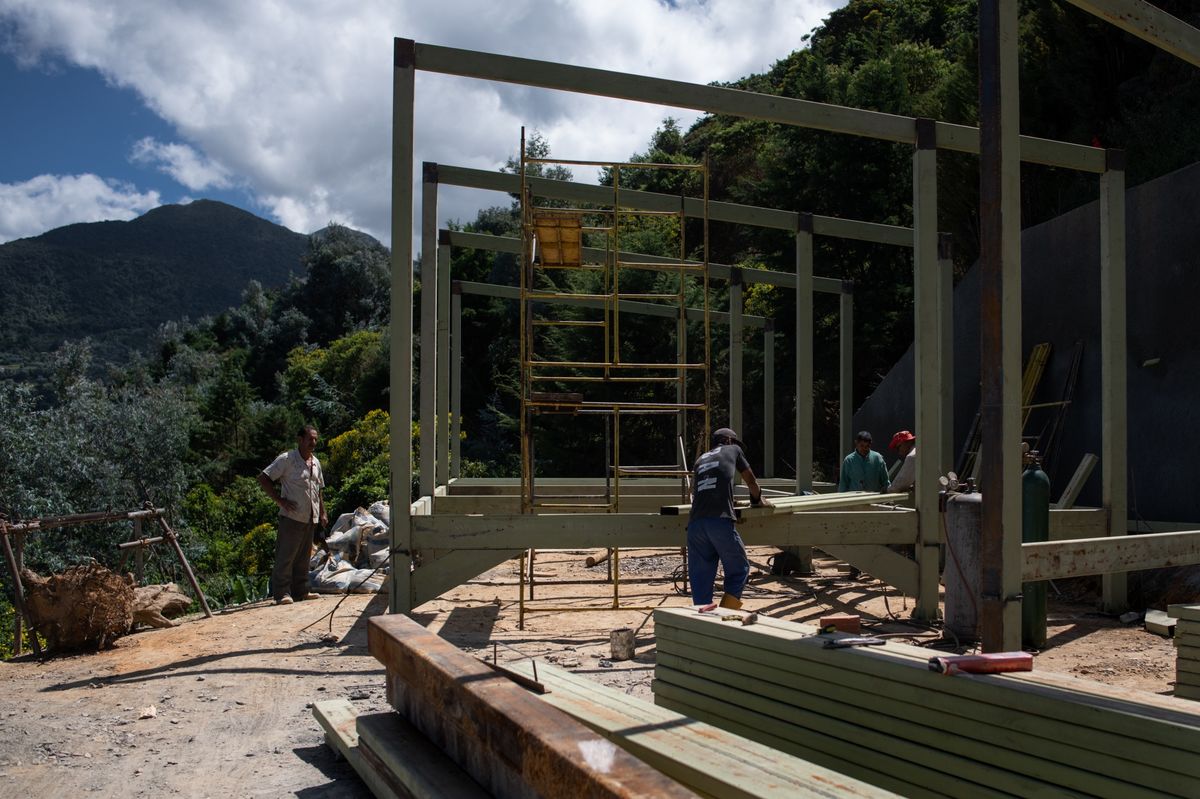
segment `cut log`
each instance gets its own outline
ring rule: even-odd
[[[24,569],[21,575],[27,594],[26,602],[35,630],[46,638],[51,651],[107,648],[117,638],[128,633],[133,621],[134,591],[123,577],[95,563],[69,568],[61,574],[43,577]]]
[[[135,588],[135,596],[133,610],[133,622],[160,628],[177,626],[170,617],[181,615],[191,606],[193,600],[188,595],[183,593],[175,583],[144,586]]]

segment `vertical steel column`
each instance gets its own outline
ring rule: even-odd
[[[1100,181],[1101,330],[1102,366],[1102,503],[1109,513],[1109,535],[1126,535],[1128,531],[1127,490],[1127,368],[1125,178],[1124,150],[1108,150],[1107,168]],[[1108,612],[1122,612],[1127,609],[1127,574],[1123,572],[1102,575],[1102,607]]]
[[[449,442],[448,438],[450,407],[449,391],[451,366],[449,350],[450,328],[450,263],[451,249],[449,241],[449,231],[439,231],[439,243],[436,262],[437,307],[436,338],[437,365],[435,430],[436,446],[435,454],[436,472],[436,485],[446,485],[449,479]]]
[[[797,494],[812,487],[813,446],[812,442],[813,418],[813,219],[812,213],[801,213],[798,217],[798,226],[796,234],[796,262],[795,365],[796,396],[795,407],[795,461]]]
[[[1020,647],[1021,533],[1020,454],[1021,312],[1019,99],[1017,51],[1018,31],[1018,5],[1010,0],[981,0],[979,10],[981,253],[981,480],[984,497],[981,512],[981,639],[984,652],[1015,650]]]
[[[431,496],[434,490],[436,471],[436,436],[437,314],[437,200],[438,188],[436,163],[424,162],[423,167],[421,220],[422,235],[421,256],[421,307],[419,377],[420,385],[420,406],[419,429],[420,441],[419,464],[419,496]]]
[[[940,376],[941,382],[940,406],[941,410],[942,450],[939,454],[939,472],[954,469],[954,361],[953,270],[952,236],[948,234],[938,234],[938,305],[941,316]]]
[[[839,365],[839,447],[837,464],[852,448],[853,401],[853,382],[854,378],[853,363],[853,302],[854,283],[850,280],[843,280],[839,303],[839,348],[840,352]]]
[[[728,387],[729,419],[727,424],[741,435],[744,433],[742,419],[743,381],[743,341],[744,335],[743,312],[743,284],[741,270],[731,267],[729,281],[729,366]]]
[[[939,605],[938,562],[941,519],[938,506],[937,482],[942,441],[942,316],[937,224],[937,168],[936,125],[933,119],[916,119],[916,143],[912,159],[913,183],[914,339],[915,426],[918,448],[915,502],[918,513],[918,543],[916,554],[918,569],[918,593],[913,613],[914,619],[931,620],[937,618]]]
[[[448,352],[450,363],[450,476],[457,479],[461,474],[461,426],[462,404],[461,369],[462,355],[462,292],[460,283],[454,281],[451,286],[450,308],[451,330]]]
[[[389,584],[389,608],[391,612],[411,613],[414,593],[410,568],[412,561],[411,544],[412,420],[412,319],[413,285],[412,257],[413,189],[413,147],[415,44],[413,40],[396,38],[394,44],[391,215],[390,379],[389,386],[390,430],[391,516],[390,541],[392,569]]]
[[[763,341],[763,367],[764,371],[763,390],[763,478],[774,478],[775,394],[775,358],[774,319],[769,318],[764,322]]]

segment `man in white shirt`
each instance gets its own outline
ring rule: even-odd
[[[916,476],[916,453],[915,435],[907,430],[901,430],[893,436],[889,448],[897,451],[902,460],[900,468],[892,482],[889,490],[896,492],[907,492],[914,489]]]
[[[314,453],[319,436],[316,428],[307,424],[298,433],[297,448],[281,454],[258,475],[258,482],[280,509],[274,568],[272,574],[272,591],[275,604],[290,604],[294,601],[317,597],[308,593],[308,577],[311,549],[316,531],[328,526],[328,518],[323,501],[322,491],[324,484],[320,463]]]

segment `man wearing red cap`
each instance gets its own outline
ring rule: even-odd
[[[901,430],[894,435],[890,443],[889,448],[897,451],[902,461],[900,468],[890,486],[890,490],[894,492],[906,492],[914,489],[916,476],[916,457],[917,453],[914,434],[907,430]]]
[[[740,473],[747,486],[752,506],[769,506],[745,457],[741,443],[733,429],[721,428],[712,433],[712,448],[699,456],[693,467],[693,495],[687,530],[688,567],[693,603],[703,611],[714,610],[713,587],[719,560],[724,570],[722,607],[736,609],[741,607],[741,596],[749,575],[749,562],[744,545],[734,526],[736,516],[733,497],[734,476]]]

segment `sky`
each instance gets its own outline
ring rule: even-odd
[[[68,223],[132,219],[156,206],[207,198],[230,203],[304,234],[338,221],[389,242],[393,36],[422,42],[701,83],[727,81],[765,71],[792,51],[842,0],[327,0],[0,0],[0,242],[36,235]],[[544,135],[557,158],[621,161],[644,149],[664,118],[673,116],[685,130],[698,116],[695,112],[419,72],[416,77],[415,175],[422,161],[496,170],[518,151],[521,126]],[[500,194],[444,186],[439,195],[439,223],[473,220],[479,208],[508,203]],[[576,180],[594,180],[595,174],[575,168]]]

